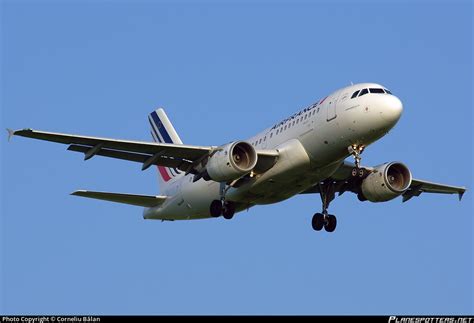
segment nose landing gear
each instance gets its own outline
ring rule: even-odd
[[[362,158],[361,155],[365,148],[365,146],[363,145],[358,145],[354,144],[348,147],[348,149],[349,153],[353,156],[355,163],[355,167],[352,169],[351,173],[352,177],[358,177],[362,179],[366,177],[367,177],[368,173],[369,173],[367,169],[363,168],[360,167],[360,163]]]

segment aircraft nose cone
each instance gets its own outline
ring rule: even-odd
[[[403,105],[401,101],[395,96],[391,95],[384,97],[384,102],[383,107],[380,112],[380,117],[390,125],[388,126],[392,126],[396,124],[400,118],[403,110]]]

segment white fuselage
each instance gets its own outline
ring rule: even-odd
[[[262,174],[254,176],[242,186],[229,188],[226,193],[226,199],[234,202],[238,205],[237,212],[259,204],[276,203],[302,192],[335,173],[345,159],[350,155],[348,147],[352,145],[369,145],[383,136],[396,124],[400,117],[403,109],[401,101],[393,95],[386,93],[368,93],[351,99],[355,91],[365,89],[385,89],[382,85],[371,83],[363,83],[350,86],[336,91],[325,98],[315,103],[247,140],[256,150],[277,149],[279,153],[278,161],[272,168]],[[211,201],[220,198],[220,183],[201,179],[193,183],[193,174],[176,178],[161,193],[170,197],[160,207],[144,209],[144,217],[148,219],[194,219],[211,217],[208,209]]]

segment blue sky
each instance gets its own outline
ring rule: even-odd
[[[393,91],[404,102],[404,115],[390,134],[365,150],[363,162],[369,166],[397,159],[406,163],[417,178],[472,187],[472,87],[472,2],[468,1],[347,2],[205,2],[113,1],[1,1],[1,95],[2,127],[37,129],[127,139],[150,140],[146,114],[163,105],[185,144],[216,145],[251,135],[350,82],[378,82]],[[17,314],[69,313],[142,314],[473,314],[473,191],[468,191],[460,204],[455,196],[422,195],[402,204],[400,199],[380,204],[360,203],[354,194],[346,194],[332,202],[330,211],[339,217],[336,233],[314,232],[310,225],[312,213],[320,210],[319,195],[298,196],[277,205],[256,207],[228,221],[222,219],[167,223],[143,221],[140,208],[68,196],[76,188],[147,194],[158,193],[156,173],[151,169],[142,173],[139,164],[97,157],[84,164],[82,155],[65,151],[66,146],[16,137],[7,144],[6,137],[1,142],[1,276],[0,313]]]

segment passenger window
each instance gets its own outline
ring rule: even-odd
[[[258,143],[261,144],[262,141],[261,137]]]
[[[270,135],[270,138],[272,138],[273,134],[272,132]]]
[[[383,89],[379,88],[370,88],[369,91],[370,89],[370,93],[383,94],[385,93]]]
[[[352,100],[354,98],[357,97],[358,93],[359,95],[360,90],[356,90],[358,91],[355,91],[351,97]]]
[[[292,125],[294,126],[295,125],[295,121],[293,121]]]
[[[287,125],[285,125],[284,130],[288,129],[287,128]]]
[[[264,141],[266,141],[266,135],[264,138]]]
[[[360,91],[359,96],[359,97],[364,95],[368,93],[368,89],[364,89]]]
[[[308,119],[307,118],[307,115],[305,113],[304,120]]]

